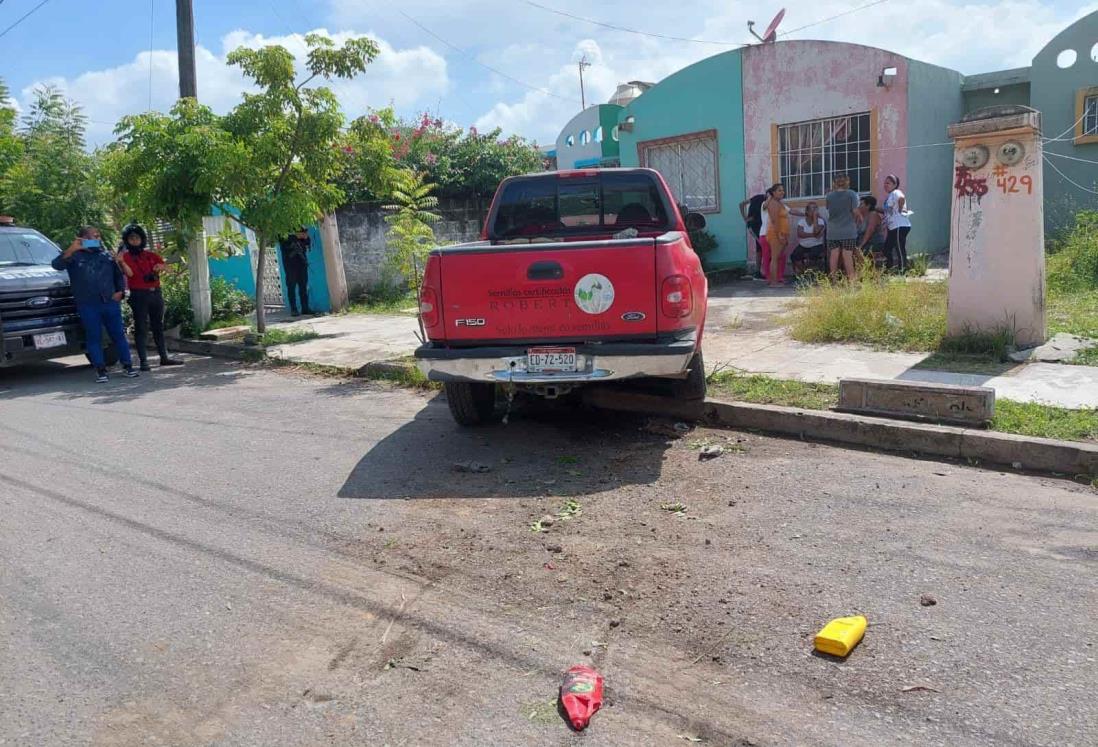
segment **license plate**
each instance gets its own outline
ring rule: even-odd
[[[548,373],[575,372],[577,368],[576,353],[575,348],[555,347],[547,347],[545,348],[532,348],[527,351],[527,371],[535,373]]]
[[[34,345],[36,349],[44,349],[65,346],[67,343],[66,333],[62,331],[49,333],[37,334],[33,336]]]

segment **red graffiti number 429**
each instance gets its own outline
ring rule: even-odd
[[[1033,181],[1031,175],[1024,175],[1020,177],[1011,175],[998,177],[996,184],[1001,189],[1004,194],[1008,194],[1021,193],[1023,186],[1027,194],[1032,194],[1033,190]]]

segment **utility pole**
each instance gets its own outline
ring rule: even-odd
[[[591,67],[591,63],[588,62],[585,54],[578,63],[581,94],[581,108],[586,110],[584,81],[583,74],[585,68]]]
[[[177,38],[180,98],[197,98],[193,10],[192,0],[176,0]]]
[[[187,260],[191,306],[195,323],[202,331],[212,318],[209,263],[206,251],[204,225],[186,227],[176,226],[176,230],[184,229],[195,232],[187,247]],[[180,98],[191,98],[197,100],[193,7],[192,0],[176,0],[177,40]]]

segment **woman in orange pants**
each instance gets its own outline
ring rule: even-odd
[[[784,204],[785,189],[783,185],[779,183],[772,186],[768,191],[769,198],[764,206],[768,217],[767,240],[769,251],[769,262],[768,285],[772,287],[781,287],[784,283],[785,250],[787,246],[790,233],[790,223],[789,210]]]

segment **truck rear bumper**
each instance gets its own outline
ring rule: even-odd
[[[445,348],[429,343],[420,347],[415,354],[418,367],[432,381],[452,381],[530,384],[574,384],[645,377],[681,378],[686,375],[689,363],[696,351],[696,340],[688,339],[665,343],[609,343],[594,345],[576,345],[577,372],[531,372],[526,370],[526,346],[499,346],[476,348]]]

